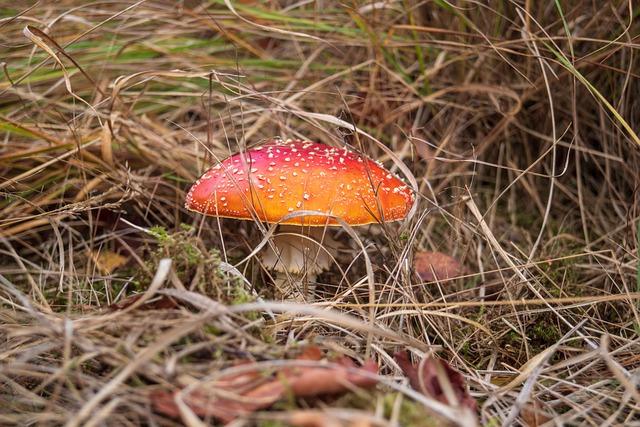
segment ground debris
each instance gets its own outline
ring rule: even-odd
[[[422,251],[416,253],[414,257],[414,267],[416,272],[421,279],[426,282],[432,282],[436,280],[447,280],[462,275],[464,271],[464,269],[460,262],[454,258],[441,252]]]
[[[358,368],[351,358],[343,357],[329,360],[321,358],[321,351],[316,347],[309,347],[293,362],[304,362],[291,364],[269,363],[269,369],[263,364],[245,361],[239,362],[235,367],[242,366],[242,373],[223,374],[214,381],[193,388],[174,391],[159,390],[152,393],[150,397],[155,410],[168,416],[177,417],[181,415],[180,407],[183,402],[196,416],[213,417],[224,422],[229,422],[239,417],[246,416],[257,410],[269,408],[278,401],[286,397],[312,397],[331,394],[332,395],[344,393],[355,388],[372,388],[378,381],[370,375],[378,373],[378,364],[370,359]]]
[[[173,309],[178,307],[178,304],[176,300],[169,296],[161,296],[152,298],[148,301],[145,302],[137,308],[140,310],[154,310]],[[145,294],[137,294],[125,298],[118,303],[114,303],[108,306],[108,310],[114,311],[123,310],[131,306]]]
[[[477,403],[467,390],[464,378],[461,374],[450,366],[447,362],[430,356],[426,357],[416,365],[409,360],[408,352],[395,352],[394,357],[404,373],[408,377],[411,387],[429,397],[451,406],[456,406],[465,407],[475,411],[477,410]]]

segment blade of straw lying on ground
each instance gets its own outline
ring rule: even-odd
[[[225,313],[243,313],[257,311],[270,311],[276,313],[311,316],[320,319],[348,328],[368,333],[375,336],[388,338],[400,343],[404,342],[423,351],[431,350],[431,346],[403,334],[367,324],[352,316],[324,308],[318,308],[307,304],[270,301],[262,301],[260,302],[241,304],[223,308]],[[164,289],[157,292],[181,299],[209,312],[219,311],[221,308],[220,304],[198,293],[171,289]]]

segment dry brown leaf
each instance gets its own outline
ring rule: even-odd
[[[285,367],[278,369],[270,378],[264,378],[261,366],[257,366],[255,371],[234,376],[224,376],[206,389],[198,388],[181,396],[179,392],[158,391],[151,394],[150,398],[155,409],[159,412],[176,418],[181,414],[175,400],[177,396],[181,397],[189,408],[197,415],[214,417],[224,422],[229,422],[240,416],[245,416],[257,410],[267,408],[288,395],[299,397],[312,397],[321,395],[345,393],[355,387],[366,388],[373,387],[378,381],[369,375],[378,373],[378,365],[373,361],[368,361],[358,368],[351,359],[344,357],[333,361],[332,366],[319,362],[318,366],[300,367]],[[319,349],[312,347],[305,350],[297,359],[316,361],[321,354]]]
[[[534,398],[531,403],[527,404],[522,408],[521,412],[521,416],[522,420],[526,426],[531,427],[537,427],[547,423],[547,422],[551,421],[551,417],[543,411],[541,402]]]
[[[431,282],[436,280],[445,280],[462,275],[464,271],[463,267],[455,258],[440,252],[422,251],[416,253],[414,257],[414,267],[416,272],[421,279],[426,282]]]
[[[354,387],[367,388],[373,387],[377,381],[366,374],[376,374],[378,370],[378,364],[372,360],[366,361],[361,367],[357,367],[353,361],[346,356],[337,360],[338,367],[327,368],[323,367],[313,368],[302,368],[290,383],[291,392],[298,397],[309,397],[327,394],[338,394],[349,390]]]
[[[101,251],[96,251],[91,253],[91,257],[102,274],[109,275],[118,268],[124,265],[129,259],[115,252],[108,250],[103,250]]]
[[[256,387],[259,383],[259,379],[266,380],[264,373],[258,370],[251,370],[251,371],[225,375],[217,380],[216,381],[216,386],[224,390],[233,390],[238,393],[250,390]],[[253,360],[244,359],[233,363],[234,367],[249,365],[256,362]]]
[[[470,396],[467,390],[464,378],[459,372],[454,369],[445,361],[431,357],[427,357],[420,362],[417,366],[410,361],[408,353],[403,351],[394,354],[394,358],[404,373],[408,377],[411,387],[429,397],[451,406],[459,406],[468,408],[474,411],[477,411],[477,403],[474,398]],[[439,373],[445,374],[439,376]]]
[[[355,419],[350,421],[342,420],[328,412],[313,410],[304,410],[302,411],[296,411],[288,414],[287,424],[296,427],[373,427],[373,424],[367,418]]]
[[[303,350],[301,354],[296,357],[297,360],[308,360],[317,361],[322,359],[322,351],[319,347],[315,346],[308,346]]]

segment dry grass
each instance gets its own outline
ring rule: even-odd
[[[412,393],[390,354],[406,347],[416,356],[433,351],[463,372],[478,403],[480,425],[544,424],[622,425],[640,419],[639,216],[640,130],[640,9],[632,0],[605,2],[578,1],[414,2],[243,2],[151,1],[141,2],[5,2],[0,7],[0,391],[0,423],[11,425],[199,425],[186,413],[180,421],[164,417],[152,410],[150,392],[208,381],[240,359],[278,362],[308,343],[361,360],[370,355],[380,363],[384,381],[375,391],[324,400],[295,400],[251,417],[250,423],[267,426],[288,424],[299,409],[315,408],[342,420],[368,420],[366,425],[424,425],[424,411],[453,423],[469,423],[453,408],[442,408]],[[357,240],[344,230],[337,235],[345,246],[332,271],[321,276],[316,305],[287,306],[277,301],[257,257],[241,262],[260,242],[266,230],[253,223],[198,217],[183,210],[187,186],[212,162],[276,134],[352,146],[396,169],[402,161],[416,178],[421,201],[414,216],[402,224],[356,228]],[[435,283],[421,283],[410,265],[415,250],[436,250],[455,256],[467,268],[464,277]],[[117,311],[108,308],[135,294],[145,295],[132,306]],[[176,303],[168,307],[150,303],[168,293]]]

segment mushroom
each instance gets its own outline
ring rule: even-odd
[[[195,182],[187,194],[185,206],[189,210],[207,215],[245,220],[256,220],[280,224],[272,243],[260,256],[266,268],[277,271],[276,284],[285,297],[301,299],[306,294],[302,291],[303,278],[312,283],[319,273],[329,268],[337,243],[327,235],[324,227],[339,225],[338,218],[351,225],[361,225],[403,220],[414,204],[414,196],[409,186],[378,163],[346,148],[336,148],[325,144],[299,140],[282,140],[276,137],[261,145],[233,155],[211,168]],[[289,215],[301,210],[319,212],[327,215]]]

